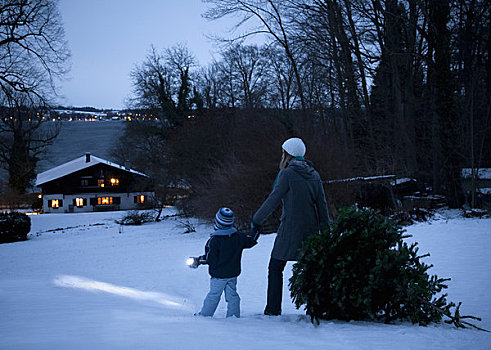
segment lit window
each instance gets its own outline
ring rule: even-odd
[[[54,208],[59,208],[60,206],[60,202],[57,198],[56,200],[51,200],[51,207]]]
[[[115,178],[111,178],[110,180],[111,186],[118,186],[119,184],[119,179]]]
[[[98,205],[112,205],[113,203],[113,197],[99,197],[98,200]]]
[[[141,195],[137,196],[137,202],[140,203],[144,203],[145,201],[145,197],[144,195]]]
[[[82,198],[76,198],[75,201],[76,206],[79,207],[83,207],[84,205],[84,199]]]
[[[103,188],[104,186],[104,179],[99,179],[98,182],[98,187],[99,187]]]

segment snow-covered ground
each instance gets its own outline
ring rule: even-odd
[[[389,325],[364,322],[327,321],[316,327],[291,303],[286,282],[291,275],[291,263],[287,266],[284,291],[283,316],[275,318],[261,315],[265,304],[267,265],[275,235],[261,236],[258,246],[243,252],[243,270],[238,283],[243,318],[226,319],[223,299],[213,319],[192,316],[199,310],[210,281],[205,266],[193,271],[185,265],[186,257],[201,254],[212,226],[195,222],[197,233],[184,234],[184,229],[176,219],[134,227],[121,227],[113,222],[123,213],[112,213],[52,214],[32,216],[32,228],[29,241],[0,245],[0,349],[299,349],[491,349],[491,334],[469,329],[463,330],[444,324],[422,327],[408,323]],[[440,218],[428,224],[416,224],[407,229],[420,244],[420,252],[431,252],[431,257],[425,260],[436,265],[431,271],[443,277],[452,277],[448,292],[451,300],[463,302],[462,312],[483,317],[480,326],[491,330],[491,219]]]

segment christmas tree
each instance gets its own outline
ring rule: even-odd
[[[388,323],[394,320],[406,320],[423,325],[440,321],[444,315],[450,318],[449,323],[454,323],[457,327],[474,326],[461,319],[477,317],[460,315],[460,303],[452,316],[451,311],[455,304],[446,300],[447,294],[441,292],[448,286],[444,283],[449,280],[427,273],[432,266],[420,261],[429,254],[419,255],[417,243],[408,244],[404,239],[408,237],[402,227],[392,220],[371,209],[361,209],[354,206],[340,210],[337,218],[323,234],[311,236],[304,246],[300,258],[293,268],[293,275],[290,281],[291,296],[298,309],[303,305],[312,322],[325,319],[382,321]]]

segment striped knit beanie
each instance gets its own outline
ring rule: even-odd
[[[231,228],[234,222],[234,212],[230,209],[222,206],[216,214],[215,218],[215,222],[214,226],[215,230]]]

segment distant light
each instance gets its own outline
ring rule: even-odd
[[[193,265],[194,261],[194,258],[191,258],[191,257],[186,260],[186,265],[189,266]]]
[[[42,198],[42,194],[40,194],[37,196],[40,200]]]

